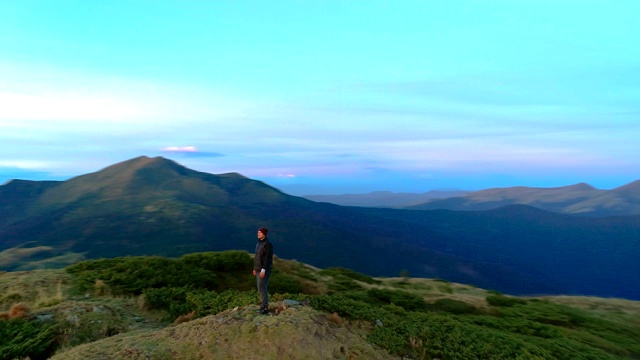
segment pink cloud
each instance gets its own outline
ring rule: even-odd
[[[194,146],[168,146],[164,148],[161,150],[167,152],[186,153],[194,153],[198,152],[198,149]]]

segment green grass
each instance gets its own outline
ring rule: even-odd
[[[0,273],[0,310],[6,314],[17,301],[26,304],[31,312],[22,320],[1,320],[5,333],[41,340],[27,347],[11,341],[11,348],[0,344],[0,352],[25,356],[51,351],[56,359],[70,359],[100,356],[105,359],[131,359],[252,358],[252,350],[257,344],[264,349],[264,358],[355,358],[468,359],[632,359],[640,357],[640,303],[626,300],[579,297],[552,297],[530,298],[509,296],[467,285],[452,283],[437,279],[397,278],[374,278],[343,268],[317,269],[301,263],[277,258],[270,288],[272,312],[278,316],[263,317],[257,314],[259,296],[255,290],[255,280],[251,274],[251,257],[245,252],[231,252],[190,254],[177,259],[154,257],[131,257],[85,261],[61,270],[42,270]],[[288,306],[284,299],[301,301],[304,305]]]

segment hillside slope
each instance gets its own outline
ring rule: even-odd
[[[382,207],[401,208],[421,204],[434,199],[448,198],[461,196],[469,193],[468,191],[444,190],[436,190],[423,193],[400,193],[385,191],[377,191],[364,194],[321,195],[305,195],[304,198],[318,202],[325,202],[345,206]]]
[[[415,210],[431,210],[442,209],[462,211],[474,211],[489,210],[510,205],[528,205],[552,212],[567,214],[589,216],[624,216],[640,214],[640,180],[611,190],[600,190],[583,183],[570,186],[551,188],[515,187],[488,189],[473,192],[460,196],[455,196],[442,199],[431,199],[419,204],[406,207]]]
[[[58,183],[14,182],[0,187],[0,202],[7,217],[0,220],[0,270],[10,270],[61,267],[83,259],[141,255],[177,256],[193,252],[238,249],[252,251],[255,245],[256,228],[267,225],[278,256],[299,260],[318,267],[344,266],[376,276],[395,276],[407,272],[413,276],[439,278],[515,294],[570,294],[607,296],[640,299],[640,290],[635,284],[640,272],[635,263],[639,255],[640,216],[588,218],[556,214],[524,206],[515,206],[489,211],[425,211],[348,207],[316,202],[285,194],[266,184],[235,174],[212,175],[191,170],[164,158],[140,157],[108,167],[100,171]],[[580,186],[576,191],[590,191]]]
[[[258,314],[258,295],[253,281],[244,281],[251,268],[250,255],[243,252],[189,254],[179,259],[164,259],[153,257],[87,261],[62,270],[43,270],[0,274],[0,325],[0,334],[9,334],[0,345],[0,358],[63,359],[308,359],[461,359],[480,358],[503,359],[634,359],[640,355],[640,345],[636,340],[640,335],[640,303],[616,299],[572,297],[549,297],[521,298],[436,279],[406,278],[375,278],[343,268],[318,269],[296,261],[276,258],[269,316]],[[213,272],[218,280],[214,286],[200,287],[196,269]],[[177,276],[184,288],[158,283],[158,278],[171,279]],[[302,286],[295,294],[281,292],[297,283]],[[197,266],[180,268],[178,264]]]
[[[157,358],[162,359],[245,359],[249,360],[278,359],[398,359],[386,351],[366,342],[366,334],[371,330],[351,324],[332,322],[327,314],[308,307],[291,307],[283,311],[277,316],[260,316],[254,307],[241,307],[158,331],[140,331],[118,335],[96,342],[78,346],[53,356],[52,360],[100,358],[106,360]]]

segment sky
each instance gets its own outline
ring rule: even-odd
[[[470,190],[514,186],[555,187],[584,182],[601,189],[611,189],[640,179],[640,26],[636,26],[640,1],[569,0],[335,1],[330,0],[266,1],[132,0],[128,1],[2,0],[0,4],[0,184],[12,179],[64,180],[140,156],[162,156],[192,169],[215,174],[234,172],[266,183],[292,195],[362,193],[374,191],[413,192],[452,189]]]

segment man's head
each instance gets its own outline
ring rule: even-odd
[[[268,233],[268,229],[264,227],[262,227],[258,229],[257,237],[261,240],[264,238],[266,238]]]

